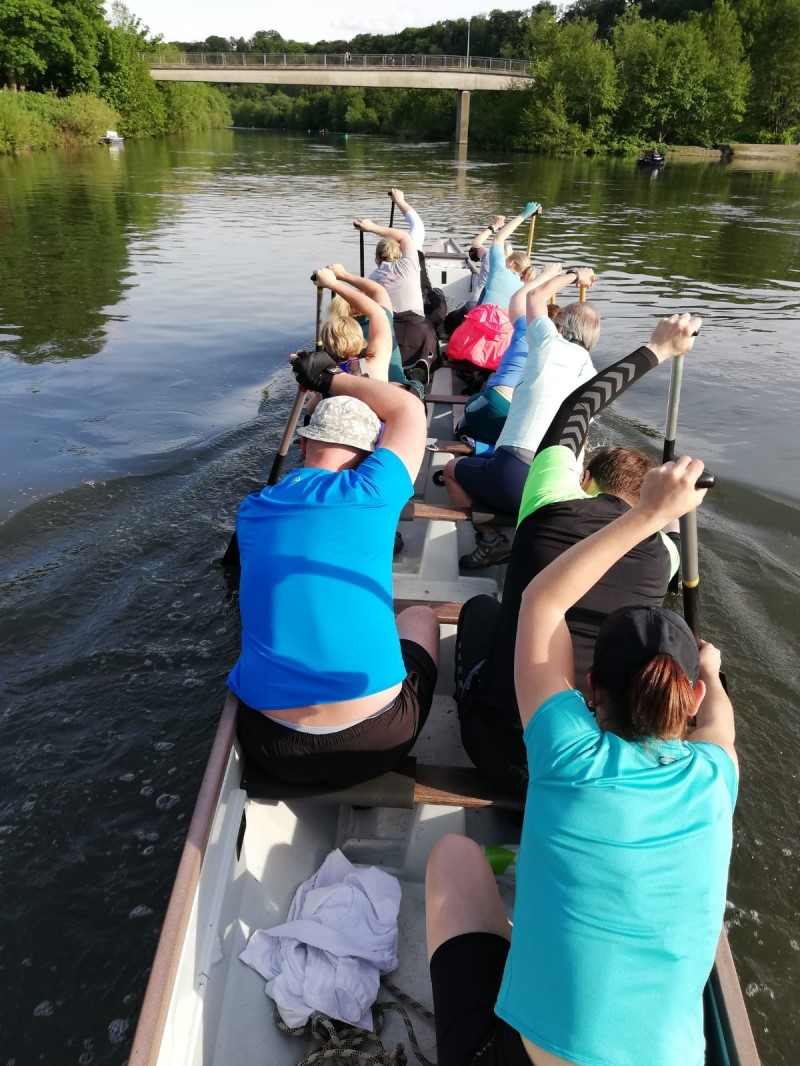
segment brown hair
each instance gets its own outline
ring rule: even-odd
[[[662,652],[649,660],[629,681],[626,692],[615,692],[604,686],[602,662],[592,667],[592,682],[606,691],[609,704],[609,716],[621,736],[650,737],[665,740],[686,738],[689,721],[694,711],[694,690],[690,679],[671,655]]]
[[[592,478],[602,492],[635,502],[639,496],[644,479],[649,470],[656,465],[654,461],[643,453],[635,449],[626,447],[604,448],[593,455],[586,467]]]

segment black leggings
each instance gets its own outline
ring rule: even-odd
[[[438,1066],[532,1066],[518,1032],[496,1016],[494,1009],[501,983],[510,942],[494,933],[472,932],[455,937],[443,943],[433,954],[430,963],[436,1030]]]

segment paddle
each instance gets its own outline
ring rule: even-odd
[[[305,401],[306,391],[299,386],[288,418],[285,429],[271,467],[267,481],[268,486],[275,485],[279,479],[283,463],[291,445]],[[220,564],[225,567],[237,567],[241,565],[237,534],[235,529]],[[322,347],[321,328],[323,288],[318,286],[316,292],[316,327],[315,348],[319,351]]]
[[[541,212],[541,207],[538,211],[531,215],[528,235],[527,248],[527,255],[530,259],[532,248],[536,215]]]
[[[390,229],[394,227],[395,201],[392,199],[391,207],[390,212],[389,227]],[[392,196],[391,190],[387,195]]]
[[[364,235],[364,231],[360,229],[360,274],[363,278],[365,275],[365,258]]]

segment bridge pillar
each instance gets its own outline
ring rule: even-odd
[[[461,145],[466,145],[468,138],[470,99],[470,90],[458,90],[456,122],[456,144]]]

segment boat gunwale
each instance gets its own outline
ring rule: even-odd
[[[237,699],[229,690],[205,768],[167,907],[139,1017],[129,1060],[129,1066],[155,1066],[159,1056],[181,956],[205,856],[235,738]]]

